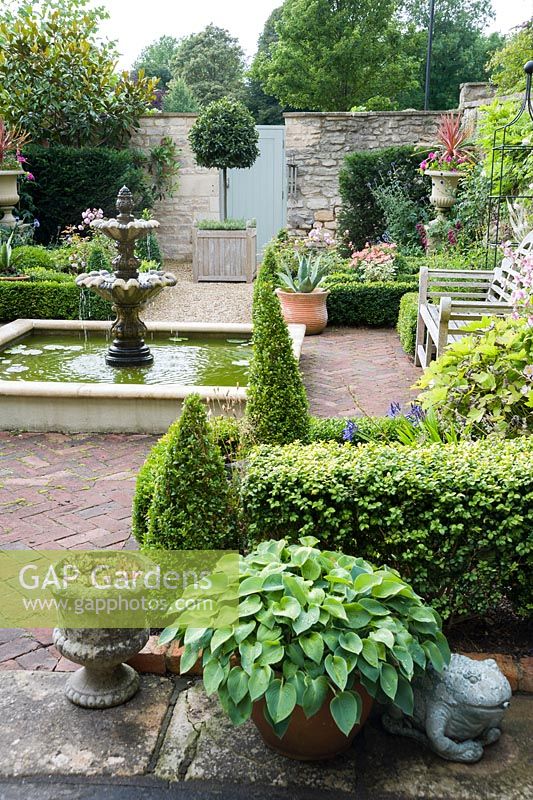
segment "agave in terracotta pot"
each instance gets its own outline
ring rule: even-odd
[[[283,316],[286,323],[306,324],[306,336],[321,333],[326,327],[328,318],[326,301],[329,291],[320,287],[327,273],[327,269],[321,262],[321,257],[313,254],[299,256],[298,272],[294,276],[289,267],[279,273],[278,277],[281,287],[275,290],[281,305]]]
[[[219,628],[167,628],[160,638],[161,643],[177,638],[185,645],[180,668],[184,674],[202,653],[204,687],[208,695],[217,692],[221,705],[236,726],[252,718],[268,746],[293,759],[312,760],[331,758],[348,748],[370,713],[373,699],[393,704],[407,714],[413,713],[412,679],[423,674],[427,663],[441,671],[451,655],[438,617],[393,570],[377,569],[362,559],[317,548],[317,538],[305,537],[293,545],[284,540],[264,542],[239,562],[239,619],[231,626]]]

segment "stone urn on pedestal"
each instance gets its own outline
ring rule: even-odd
[[[23,169],[0,169],[0,225],[5,227],[14,228],[16,224],[16,220],[13,214],[13,209],[18,203],[20,198],[18,192],[18,178],[25,173]]]
[[[140,685],[139,675],[133,668],[123,662],[137,654],[147,643],[149,636],[149,629],[121,629],[55,628],[53,637],[55,647],[66,658],[81,665],[82,668],[71,674],[66,683],[65,694],[72,703],[85,708],[102,709],[123,704],[137,693]]]
[[[445,221],[450,210],[457,201],[457,192],[459,181],[464,174],[459,171],[433,170],[428,170],[424,173],[431,178],[432,184],[432,189],[430,197],[430,202],[436,212],[436,217],[425,226],[429,252],[433,252],[438,249],[442,238],[438,233],[438,229],[441,222]]]

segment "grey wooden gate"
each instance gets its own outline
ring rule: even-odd
[[[257,249],[259,257],[268,241],[286,224],[286,177],[284,136],[285,130],[284,126],[258,126],[260,154],[254,165],[248,169],[236,169],[228,171],[228,216],[234,218],[255,219],[257,224]]]

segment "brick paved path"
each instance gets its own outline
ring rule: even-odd
[[[130,537],[130,513],[136,473],[157,437],[140,435],[56,434],[15,434],[0,432],[0,549],[120,548],[136,546]],[[392,401],[403,401],[414,397],[409,388],[420,373],[401,350],[396,333],[391,330],[351,329],[328,329],[325,333],[305,340],[301,364],[313,414],[324,416],[348,416],[358,413],[349,392],[349,386],[367,414],[384,414]],[[0,669],[44,669],[69,670],[77,667],[61,657],[53,647],[50,631],[0,630]]]
[[[409,388],[423,373],[402,350],[397,333],[393,329],[347,328],[327,328],[323,334],[306,338],[302,353],[301,366],[308,394],[312,414],[324,417],[347,417],[365,412],[373,416],[384,415],[393,401],[405,403],[414,399],[417,393]]]

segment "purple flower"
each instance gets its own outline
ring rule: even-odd
[[[401,414],[401,404],[398,402],[392,402],[387,413],[387,416],[392,419],[395,418]]]
[[[409,412],[405,415],[407,420],[411,422],[416,425],[423,421],[426,416],[426,414],[421,405],[415,403],[411,403]]]
[[[30,181],[34,181],[35,179],[34,175],[30,172],[26,172],[25,175],[26,179]]]
[[[352,420],[348,420],[344,429],[342,433],[342,437],[343,441],[348,442],[352,442],[356,434],[358,427],[356,423]]]

